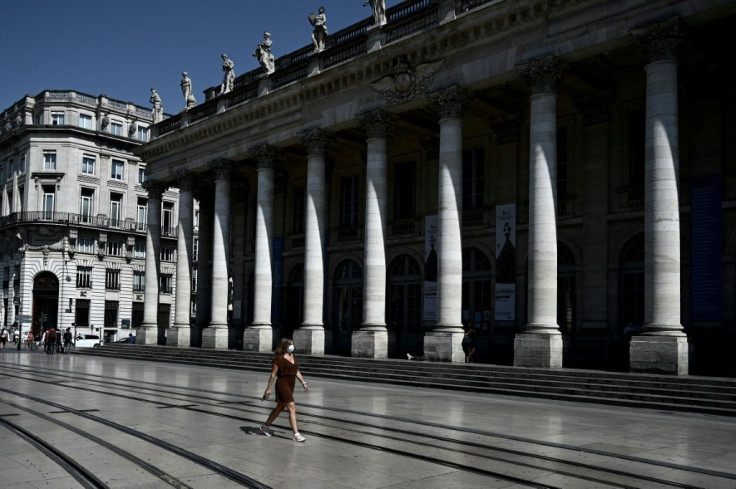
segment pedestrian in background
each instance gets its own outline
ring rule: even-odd
[[[53,354],[56,346],[56,329],[52,326],[47,330],[45,339],[46,349],[46,354]]]
[[[4,351],[8,340],[9,335],[8,330],[4,327],[3,327],[1,332],[0,333],[0,351]]]
[[[474,361],[474,355],[476,351],[476,334],[475,329],[473,323],[464,325],[464,334],[462,340],[462,347],[465,354],[465,361],[466,363]]]
[[[272,366],[272,371],[263,398],[268,399],[271,394],[271,387],[275,380],[276,400],[277,405],[270,414],[266,422],[259,427],[266,436],[272,436],[270,426],[286,407],[289,412],[289,420],[293,433],[293,441],[304,442],[305,438],[299,433],[297,426],[296,407],[293,395],[296,378],[300,381],[305,391],[310,390],[299,370],[297,360],[293,354],[294,346],[291,339],[283,338],[275,352],[275,356]]]

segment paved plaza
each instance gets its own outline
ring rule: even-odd
[[[269,373],[81,356],[6,351],[0,354],[0,489],[103,487],[120,488],[188,487],[193,488],[259,487],[286,488],[522,488],[687,487],[732,489],[736,487],[736,418],[519,398],[377,384],[338,381],[310,376],[309,371],[302,371],[312,390],[296,392],[300,430],[307,442],[293,442],[285,413],[274,424],[275,437],[265,437],[259,430],[274,402],[261,400]],[[87,483],[81,472],[91,473],[96,484]]]

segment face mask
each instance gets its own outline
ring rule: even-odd
[[[294,351],[294,345],[292,344],[293,345],[289,345],[288,349],[287,349],[289,353],[293,353]]]

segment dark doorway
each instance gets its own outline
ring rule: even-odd
[[[34,335],[38,335],[42,330],[47,329],[51,326],[58,328],[66,328],[71,324],[63,325],[58,324],[59,292],[59,280],[52,272],[41,272],[35,278],[33,284],[32,326],[32,331]]]

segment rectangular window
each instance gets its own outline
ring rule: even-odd
[[[198,261],[198,256],[199,240],[200,239],[195,237],[193,240],[192,259],[193,263]]]
[[[134,271],[133,282],[133,292],[143,292],[145,289],[145,272],[139,271]]]
[[[43,210],[43,219],[49,220],[53,219],[54,208],[55,194],[55,186],[43,186],[42,206]]]
[[[80,222],[88,224],[92,223],[93,213],[93,209],[94,189],[86,188],[82,188],[80,198]]]
[[[106,290],[119,290],[120,286],[120,270],[114,269],[106,269]]]
[[[149,137],[149,129],[146,127],[139,125],[137,128],[137,139],[143,142],[144,142],[148,141]]]
[[[139,197],[137,200],[136,226],[136,231],[146,231],[147,215],[147,199]]]
[[[114,241],[107,241],[107,255],[112,256],[122,256],[123,254],[124,245],[122,242]]]
[[[340,191],[340,223],[341,227],[353,227],[358,226],[359,204],[359,178],[357,174],[350,176],[345,176],[341,178]]]
[[[160,256],[160,260],[163,261],[173,262],[175,254],[174,253],[174,249],[169,247],[161,247]]]
[[[110,226],[117,228],[121,227],[122,221],[122,203],[123,195],[116,193],[110,193]]]
[[[567,127],[563,126],[558,126],[556,143],[557,147],[556,185],[556,194],[557,210],[558,214],[563,214],[567,213],[568,199],[569,163],[569,132]]]
[[[87,253],[91,254],[95,253],[95,247],[94,249],[95,242],[94,238],[90,237],[83,237],[79,236],[77,243],[77,251],[83,253]]]
[[[123,173],[124,161],[112,159],[111,164],[111,171],[110,178],[117,180],[123,180]]]
[[[463,151],[463,184],[462,188],[463,198],[463,210],[470,209],[476,209],[484,207],[484,172],[485,168],[484,159],[484,148],[477,148]]]
[[[118,301],[105,301],[104,326],[106,328],[118,328],[118,311],[119,305]]]
[[[191,274],[192,282],[192,287],[191,291],[194,295],[197,291],[197,268],[192,268]]]
[[[145,176],[145,167],[141,166],[139,166],[138,169],[138,184],[142,184],[146,181]]]
[[[95,158],[90,156],[83,156],[82,163],[82,174],[95,175]]]
[[[160,292],[166,294],[171,294],[173,290],[173,278],[172,274],[168,274],[162,273],[160,276]]]
[[[111,134],[121,136],[122,134],[122,130],[123,126],[122,123],[118,122],[111,122],[110,128],[110,132]]]
[[[54,152],[44,152],[44,170],[56,170],[57,166],[56,153]]]
[[[146,247],[145,243],[136,243],[134,247],[134,258],[145,259],[146,255]]]
[[[92,116],[85,114],[80,114],[79,117],[79,125],[81,128],[88,129],[92,129]]]
[[[164,202],[162,212],[162,236],[175,236],[175,228],[173,220],[174,204],[170,202]]]
[[[294,187],[293,192],[293,234],[304,234],[305,230],[305,216],[306,194],[305,187],[302,186],[298,187]]]
[[[644,200],[645,164],[645,139],[646,135],[645,122],[645,108],[637,108],[629,112],[628,117],[628,142],[629,158],[628,167],[629,205],[642,205]]]
[[[89,327],[90,305],[90,299],[76,299],[75,323],[77,327]]]
[[[76,284],[77,288],[92,288],[92,267],[77,267],[77,277]]]
[[[52,125],[64,125],[64,113],[52,113],[51,116],[52,121]]]
[[[414,201],[415,203],[415,165],[413,162],[396,164],[394,168],[393,209],[393,215],[394,219],[407,219],[415,216]]]

